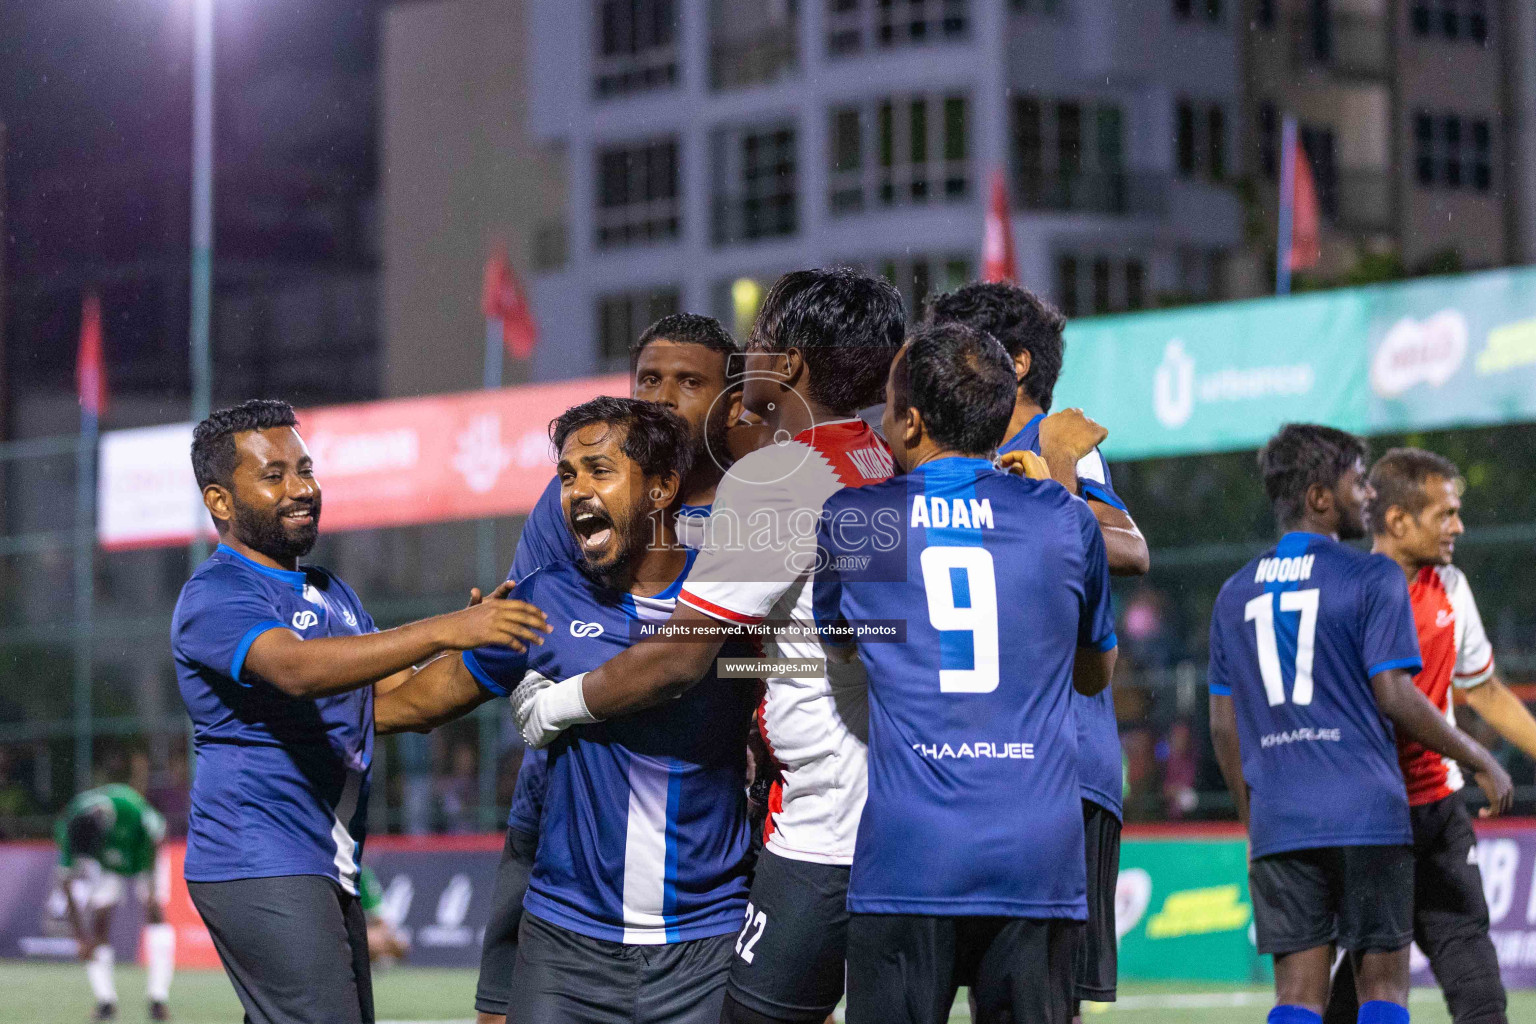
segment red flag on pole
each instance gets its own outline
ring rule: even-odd
[[[97,294],[89,291],[84,297],[76,367],[77,391],[82,411],[99,418],[107,403],[100,304]]]
[[[992,176],[990,200],[985,221],[981,280],[987,282],[1005,281],[1014,283],[1018,281],[1011,227],[1011,220],[1005,180],[1001,170],[995,170]]]
[[[503,346],[511,356],[521,359],[529,358],[536,346],[538,339],[537,326],[522,289],[503,248],[498,247],[485,263],[482,297],[482,308],[486,318],[500,321]]]
[[[1320,259],[1320,210],[1315,181],[1302,140],[1298,135],[1291,152],[1292,168],[1292,220],[1291,243],[1288,259],[1289,267],[1294,271],[1316,266]]]

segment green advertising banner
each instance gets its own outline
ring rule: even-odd
[[[1536,420],[1536,268],[1523,268],[1199,307],[1074,321],[1067,329],[1068,358],[1057,392],[1057,407],[1080,406],[1111,430],[1104,452],[1113,459],[1129,459],[1259,447],[1283,421],[1313,421],[1367,434]]]
[[[1123,843],[1116,899],[1117,929],[1120,933],[1119,974],[1124,980],[1201,980],[1258,983],[1272,979],[1270,958],[1258,955],[1251,937],[1252,907],[1247,884],[1247,855],[1245,842],[1239,839],[1128,839]]]

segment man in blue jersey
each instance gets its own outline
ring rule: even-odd
[[[782,276],[765,296],[747,347],[743,402],[775,441],[744,455],[725,476],[717,491],[706,540],[669,624],[671,632],[636,643],[599,668],[554,682],[512,706],[529,745],[544,746],[566,728],[665,705],[712,673],[721,646],[738,626],[752,629],[769,659],[758,730],[777,774],[769,793],[769,812],[728,989],[725,1020],[738,1024],[821,1024],[840,1000],[844,990],[848,874],[865,793],[866,692],[862,662],[830,663],[815,629],[812,601],[817,514],[825,500],[839,489],[886,480],[893,468],[886,445],[857,412],[879,401],[889,363],[902,342],[905,317],[899,293],[888,282],[844,268],[799,270]]]
[[[730,361],[740,348],[716,318],[682,312],[656,320],[630,347],[633,398],[656,402],[681,416],[693,432],[694,450],[675,524],[683,544],[696,548],[701,527],[711,509],[715,488],[730,462],[726,439],[739,417],[741,384],[732,382]],[[475,1001],[478,1024],[502,1024],[509,999],[523,899],[533,867],[546,777],[547,750],[527,749],[520,767],[509,814],[507,840],[497,874],[492,911],[485,934]],[[515,584],[538,568],[558,562],[577,562],[581,556],[562,509],[559,475],[554,476],[521,530],[508,579]]]
[[[524,902],[517,952],[515,994],[506,1017],[517,1024],[714,1024],[719,1016],[736,933],[746,904],[747,821],[744,790],[746,737],[757,688],[753,680],[711,682],[646,713],[570,729],[550,746],[535,865]],[[645,623],[667,620],[695,553],[679,543],[672,524],[694,445],[686,422],[652,402],[604,397],[566,411],[552,426],[566,523],[580,553],[577,562],[554,561],[521,580],[511,593],[548,611],[555,631],[532,653],[487,646],[431,664],[408,684],[379,699],[378,721],[381,731],[430,728],[518,685],[528,673],[558,679],[594,668],[633,643]]]
[[[958,985],[970,985],[980,1021],[1065,1024],[1072,1012],[1073,957],[1087,912],[1083,817],[1079,787],[1073,691],[1095,694],[1107,686],[1116,652],[1105,545],[1089,507],[1053,481],[1024,480],[996,470],[990,460],[1014,409],[1015,377],[1006,352],[994,338],[961,324],[922,326],[911,335],[889,370],[883,428],[901,474],[886,482],[839,492],[824,504],[819,535],[815,601],[817,624],[833,628],[904,620],[904,642],[855,637],[869,680],[869,790],[855,849],[849,888],[848,1017],[850,1024],[937,1024],[948,1019]],[[893,523],[896,544],[881,544],[881,522]],[[997,813],[1014,802],[1022,813]]]
[[[927,323],[960,323],[992,335],[1003,345],[1011,360],[1017,383],[1014,406],[999,453],[1032,452],[1043,457],[1053,479],[1083,498],[1099,523],[1112,575],[1140,575],[1148,571],[1148,545],[1114,488],[1108,465],[1096,447],[1107,432],[1074,408],[1048,415],[1063,362],[1065,318],[1048,303],[1024,288],[1005,282],[971,284],[932,299],[926,310]],[[1088,919],[1077,955],[1075,1001],[1111,1002],[1116,999],[1118,942],[1115,913],[1121,838],[1122,790],[1122,753],[1111,691],[1107,688],[1094,696],[1075,695],[1088,879]]]
[[[222,542],[184,586],[173,617],[171,640],[180,691],[193,722],[196,759],[185,866],[189,889],[251,1023],[260,1024],[366,1024],[374,1019],[365,922],[356,890],[372,751],[374,696],[406,680],[415,663],[439,653],[493,643],[523,644],[543,637],[544,617],[531,605],[501,600],[476,603],[466,610],[379,632],[349,586],[323,568],[297,564],[317,540],[322,494],[290,406],[277,401],[252,401],[213,414],[194,429],[192,467]]]
[[[1340,543],[1366,536],[1366,509],[1374,494],[1365,474],[1366,445],[1352,434],[1323,426],[1289,424],[1267,443],[1258,462],[1283,537],[1227,581],[1218,595],[1211,622],[1209,681],[1212,746],[1250,837],[1250,882],[1259,952],[1274,955],[1277,1003],[1269,1015],[1270,1024],[1320,1024],[1336,945],[1352,958],[1362,1024],[1406,1024],[1414,876],[1408,797],[1396,754],[1395,732],[1471,766],[1495,814],[1509,806],[1511,779],[1481,746],[1453,728],[1412,682],[1422,660],[1404,574],[1393,560]]]

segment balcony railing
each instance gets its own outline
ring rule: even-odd
[[[712,205],[713,227],[713,243],[720,245],[793,235],[797,229],[796,197],[793,191],[755,196],[715,196]]]
[[[1166,206],[1166,177],[1120,171],[1071,171],[1022,168],[1014,172],[1014,199],[1020,208],[1051,211],[1097,213],[1122,216],[1156,214]]]
[[[933,160],[918,164],[898,164],[831,172],[830,178],[829,203],[833,215],[900,206],[918,206],[963,201],[971,195],[970,165],[967,159]]]
[[[1321,69],[1346,77],[1373,79],[1385,77],[1388,72],[1389,58],[1388,22],[1384,18],[1350,14],[1336,14],[1326,17],[1315,17],[1310,14],[1299,14],[1290,20],[1291,63],[1297,69]]]

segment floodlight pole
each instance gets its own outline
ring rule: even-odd
[[[191,258],[189,359],[191,390],[191,420],[197,424],[209,415],[211,403],[211,355],[210,333],[212,277],[213,193],[213,115],[214,101],[213,58],[213,0],[194,0],[194,49],[193,72]],[[194,507],[192,538],[188,549],[193,569],[208,555],[203,526],[205,515],[200,496]]]

